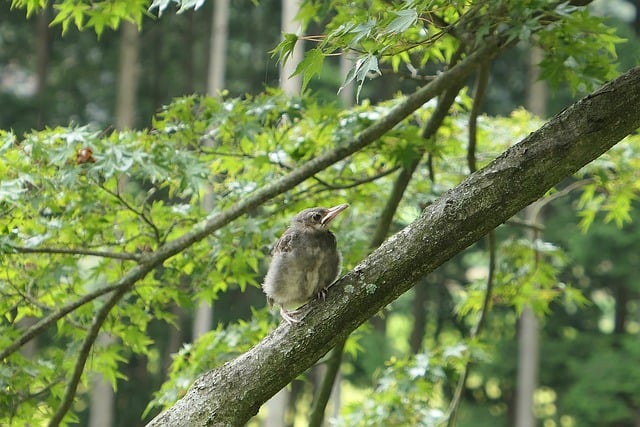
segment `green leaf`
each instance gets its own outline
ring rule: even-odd
[[[353,36],[349,44],[349,47],[357,47],[360,42],[370,37],[372,33],[376,26],[377,22],[375,19],[369,19],[367,22],[361,23],[351,28],[349,32]]]
[[[283,33],[283,39],[271,52],[272,56],[278,56],[278,63],[284,64],[289,58],[293,52],[295,45],[298,40],[298,35],[291,33]]]
[[[381,75],[381,73],[378,64],[378,60],[376,56],[370,53],[368,53],[360,57],[356,62],[353,68],[350,70],[338,92],[342,91],[348,84],[355,80],[359,84],[357,85],[356,100],[359,100],[359,95],[365,80],[370,74],[375,75]]]
[[[395,34],[402,33],[417,23],[418,15],[415,9],[404,9],[406,10],[395,11],[393,12],[396,16],[391,23],[387,26],[383,32],[383,34]]]
[[[294,72],[289,78],[302,73],[303,78],[302,91],[304,91],[312,77],[320,73],[324,60],[324,56],[320,49],[316,48],[306,52],[303,60],[299,63]]]
[[[168,8],[171,3],[178,3],[178,1],[174,0],[153,0],[152,4],[149,7],[149,11],[153,11],[151,10],[156,9],[158,10],[158,16],[162,16],[163,12]]]

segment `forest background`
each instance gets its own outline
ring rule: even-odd
[[[270,248],[293,214],[306,207],[350,202],[351,208],[334,226],[348,272],[387,237],[411,223],[439,197],[569,105],[635,65],[640,57],[638,3],[624,0],[564,3],[540,1],[324,2],[136,2],[88,3],[67,0],[47,5],[28,1],[0,2],[0,296],[0,425],[142,426],[185,394],[194,378],[251,348],[280,322],[268,312],[259,286],[266,270]],[[324,422],[338,425],[637,426],[640,418],[640,303],[638,206],[640,141],[634,134],[491,233],[420,280],[262,408],[249,425],[303,425]],[[199,227],[203,219],[233,208],[261,188],[329,151],[339,149],[390,114],[408,97],[480,51],[488,54],[471,72],[410,114],[371,144],[245,212],[232,222],[192,242],[128,286],[121,283],[150,255]],[[501,37],[499,50],[488,51],[493,37]],[[288,71],[277,60],[290,54]],[[319,397],[334,389],[329,405]],[[303,30],[304,37],[281,36]]]

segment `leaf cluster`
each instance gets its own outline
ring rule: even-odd
[[[305,28],[313,24],[324,29],[323,34],[300,36],[285,33],[282,41],[272,52],[284,63],[300,38],[315,44],[298,65],[294,73],[303,75],[303,90],[313,77],[319,75],[326,56],[345,55],[352,60],[352,65],[341,86],[340,90],[350,83],[356,83],[358,99],[364,82],[382,74],[382,65],[390,64],[392,74],[407,74],[413,78],[424,76],[430,71],[447,65],[458,55],[484,43],[484,39],[491,35],[499,35],[507,43],[518,41],[540,45],[544,49],[545,57],[540,66],[544,77],[556,87],[561,83],[568,83],[574,92],[591,90],[599,83],[612,77],[616,71],[613,65],[616,58],[615,45],[623,41],[600,18],[592,16],[588,9],[572,6],[565,2],[554,4],[541,0],[530,0],[518,2],[461,1],[399,2],[374,1],[369,2],[321,2],[309,0],[303,3],[298,16]]]
[[[348,139],[388,110],[388,105],[337,114],[335,106],[321,106],[312,101],[291,99],[274,92],[253,98],[220,100],[195,96],[178,99],[155,116],[152,129],[140,131],[104,132],[85,126],[60,127],[18,136],[10,132],[2,132],[0,172],[5,178],[0,193],[2,270],[0,311],[2,315],[0,348],[8,348],[30,322],[59,313],[83,297],[84,302],[56,322],[54,331],[45,333],[40,344],[45,348],[30,360],[15,352],[6,358],[0,381],[11,386],[3,389],[7,418],[23,419],[34,406],[46,404],[42,411],[47,417],[57,407],[78,352],[96,313],[106,301],[102,296],[128,271],[145,262],[146,255],[193,229],[204,216],[220,211],[255,190],[259,182],[277,178],[323,150]],[[379,142],[392,148],[364,151],[313,178],[282,198],[214,233],[205,242],[191,246],[136,283],[134,292],[119,300],[106,319],[102,333],[109,337],[109,345],[95,345],[82,381],[85,386],[92,372],[99,372],[115,386],[122,377],[120,365],[134,353],[157,359],[157,352],[147,330],[152,319],[172,323],[171,305],[191,307],[196,300],[211,301],[231,287],[257,286],[264,269],[262,261],[290,214],[312,204],[325,206],[340,201],[352,188],[350,202],[363,206],[380,196],[380,186],[411,151],[404,140],[417,133],[416,123],[406,121]],[[362,256],[367,224],[359,226],[345,245],[351,263]],[[205,194],[209,204],[205,212]]]
[[[273,325],[268,319],[266,310],[253,310],[253,318],[249,321],[241,321],[225,326],[219,324],[217,328],[202,335],[192,344],[185,344],[178,353],[174,355],[169,374],[169,378],[155,394],[146,409],[145,414],[155,407],[165,409],[170,406],[184,394],[199,375],[221,365],[225,362],[243,353],[265,336],[268,331]]]
[[[392,358],[372,390],[365,393],[362,399],[345,406],[335,424],[341,426],[403,426],[407,425],[432,426],[440,425],[445,417],[444,402],[445,404],[444,392],[451,375],[462,371],[464,364],[468,357],[468,350],[465,346],[457,344],[449,347],[442,347],[432,353],[419,353],[408,358],[398,359]]]

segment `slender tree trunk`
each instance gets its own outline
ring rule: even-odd
[[[166,351],[164,351],[162,369],[163,367],[163,375],[166,375],[169,371],[172,361],[171,355],[178,352],[185,339],[181,325],[186,324],[185,318],[187,317],[184,309],[176,304],[174,304],[171,309],[172,314],[176,320],[176,326],[170,325],[168,333],[168,339]]]
[[[46,120],[45,114],[46,104],[44,98],[47,86],[48,70],[50,57],[51,41],[49,26],[50,11],[51,7],[49,2],[38,15],[36,24],[37,30],[36,61],[36,73],[37,77],[36,92],[36,97],[39,101],[37,106],[38,110],[37,117],[37,129],[41,129],[45,126]]]
[[[220,91],[224,89],[225,83],[226,55],[228,35],[229,5],[229,0],[215,0],[212,18],[212,26],[209,50],[209,65],[208,70],[207,93],[211,96],[217,96]]]
[[[300,39],[296,44],[292,54],[285,63],[281,64],[280,73],[280,86],[285,94],[292,96],[300,94],[302,80],[300,75],[290,77],[293,73],[298,63],[302,60],[304,53],[303,43]],[[292,406],[290,402],[291,394],[286,388],[283,388],[266,403],[267,407],[268,418],[266,421],[266,426],[271,427],[278,427],[287,425],[285,419],[288,407]],[[300,0],[282,0],[281,27],[282,33],[292,33],[300,35],[301,31],[300,25],[295,19],[299,9]]]
[[[537,386],[538,364],[538,354],[539,350],[538,339],[538,319],[529,306],[526,306],[523,310],[519,321],[518,336],[518,366],[515,423],[515,427],[535,427],[536,423],[533,408],[533,403],[534,393]]]
[[[207,81],[207,94],[210,96],[218,96],[224,88],[225,82],[226,53],[228,34],[229,0],[217,0],[214,4],[212,15],[211,35],[209,49],[209,61]],[[209,301],[200,301],[197,307],[194,320],[193,331],[193,339],[196,339],[211,329],[213,322],[213,307]],[[213,195],[212,191],[209,187],[205,192],[202,202],[203,211],[209,212],[214,209]],[[213,142],[208,141],[204,144],[210,146]]]
[[[335,388],[339,388],[339,384],[338,378],[345,344],[347,340],[343,340],[334,347],[329,354],[325,365],[321,371],[321,380],[315,398],[308,423],[309,427],[318,427],[322,426],[324,421],[326,408],[330,397]]]
[[[636,35],[640,35],[640,0],[631,0],[631,2],[635,7],[636,9],[635,18],[632,23],[632,26],[634,30]],[[639,424],[640,422],[640,417],[639,419]]]
[[[350,70],[354,64],[354,60],[352,52],[344,52],[340,56],[339,65],[340,71],[340,75],[343,82],[344,82]],[[350,107],[354,104],[355,98],[355,86],[353,82],[351,82],[341,88],[340,93],[340,97],[342,101],[342,105],[345,107]]]
[[[196,11],[193,10],[186,12],[184,17],[188,22],[183,33],[184,45],[188,47],[188,49],[185,53],[186,57],[182,62],[182,78],[184,82],[184,93],[193,93],[195,90],[195,63],[194,58],[200,55],[200,52],[194,49],[195,43],[195,28],[197,24],[196,15]]]
[[[285,387],[276,393],[267,403],[267,416],[264,423],[264,427],[284,427],[287,410],[290,400],[290,391]]]
[[[90,394],[90,402],[89,427],[111,427],[113,424],[114,415],[113,411],[115,398],[115,394],[110,382],[106,381],[100,374],[95,374],[93,378]],[[107,333],[101,331],[96,341],[96,345],[103,347],[107,346],[115,339]]]
[[[304,46],[302,40],[298,40],[291,55],[285,63],[281,64],[280,75],[280,85],[285,94],[292,96],[299,94],[302,86],[302,75],[292,76],[298,64],[302,61],[304,54]],[[300,4],[300,0],[282,0],[282,4],[281,27],[282,33],[289,33],[301,35],[301,28],[299,23],[295,19],[299,9]]]
[[[519,348],[518,357],[518,374],[516,400],[515,427],[535,427],[536,423],[533,409],[534,403],[534,395],[538,381],[539,345],[539,330],[538,319],[529,306],[526,306],[523,311],[519,320],[518,341]],[[538,64],[543,58],[543,52],[538,47],[531,47],[530,54],[529,75],[527,101],[527,108],[533,113],[544,118],[546,112],[547,88],[545,83],[539,80],[539,71]],[[535,203],[524,210],[527,222],[533,224],[538,224],[540,207]],[[528,232],[528,238],[534,242],[538,237],[537,232],[531,228]]]
[[[629,291],[624,283],[618,282],[613,285],[613,289],[615,303],[614,320],[614,328],[613,332],[616,334],[624,334],[626,330],[626,323],[628,312],[627,306],[629,297]]]
[[[121,130],[131,128],[135,125],[137,93],[138,69],[139,32],[134,24],[125,21],[121,27],[120,58],[115,117],[116,127]],[[101,375],[94,375],[90,396],[90,408],[89,427],[110,427],[113,423],[113,412],[115,397],[115,393],[110,382],[106,381]],[[106,346],[114,339],[106,333],[100,332],[96,344]],[[128,180],[125,174],[118,178],[118,186],[120,191],[124,191]]]
[[[426,306],[428,295],[428,287],[429,283],[425,278],[416,283],[414,289],[415,291],[413,303],[413,328],[412,328],[409,342],[412,354],[419,353],[422,348],[422,343],[426,329],[427,315]]]
[[[138,57],[139,51],[139,33],[135,24],[128,22],[123,22],[121,29],[120,60],[120,65],[117,96],[116,103],[116,127],[121,130],[135,127],[137,95],[139,61]]]

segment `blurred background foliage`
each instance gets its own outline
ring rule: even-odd
[[[278,59],[270,54],[281,41],[281,1],[233,1],[229,12],[225,86],[222,98],[206,98],[212,1],[176,14],[172,2],[160,18],[140,13],[135,115],[127,130],[116,131],[116,97],[122,34],[106,25],[100,35],[74,27],[48,26],[54,13],[51,6],[25,19],[25,10],[0,1],[0,177],[3,325],[0,349],[8,345],[20,332],[10,326],[39,317],[76,296],[118,279],[137,256],[185,233],[208,213],[201,203],[207,187],[217,212],[316,155],[353,137],[425,82],[405,67],[403,55],[384,57],[366,72],[352,77],[362,88],[357,106],[345,108],[336,93],[344,80],[337,57],[325,56],[322,71],[307,63],[308,91],[298,98],[270,89],[279,85]],[[529,226],[517,218],[496,230],[498,246],[490,313],[478,338],[470,334],[482,310],[489,263],[488,242],[479,242],[427,277],[348,339],[341,369],[341,393],[334,398],[335,425],[437,425],[447,413],[457,380],[471,362],[461,395],[457,426],[514,426],[518,354],[518,324],[523,308],[530,305],[540,320],[539,383],[535,391],[534,411],[538,426],[634,426],[640,418],[640,302],[638,206],[640,142],[636,134],[557,188],[541,208],[534,239]],[[377,218],[392,188],[396,171],[422,157],[424,141],[419,136],[436,103],[430,102],[371,146],[236,221],[166,262],[156,273],[143,279],[110,315],[105,325],[111,339],[99,342],[87,368],[116,386],[112,425],[138,426],[183,394],[195,376],[246,350],[275,325],[259,288],[271,246],[293,213],[309,206],[350,202],[351,208],[335,227],[347,271],[367,254]],[[544,107],[550,117],[606,79],[637,64],[640,58],[638,1],[594,1],[588,13],[567,11],[567,19],[537,35],[539,44],[552,52],[542,76],[553,83]],[[43,424],[58,405],[80,341],[101,302],[79,308],[38,339],[33,353],[14,354],[0,369],[0,420],[10,425]],[[531,46],[524,31],[537,31],[536,25],[518,27],[521,42],[491,63],[487,92],[478,123],[479,167],[544,122],[525,110]],[[467,130],[474,83],[458,97],[429,149],[429,162],[421,162],[400,204],[390,231],[396,232],[416,218],[423,207],[467,176]],[[322,2],[306,2],[307,35],[327,30],[334,38],[306,48],[326,55],[342,44],[357,43],[340,27],[345,11],[323,9]],[[291,384],[287,424],[303,425],[320,374],[315,370]],[[131,258],[73,257],[14,252],[14,248],[84,248],[130,254]],[[192,343],[191,326],[197,304],[203,300],[213,303],[212,330]],[[89,426],[91,381],[86,374],[68,421]],[[379,22],[392,33],[416,23],[407,13]],[[443,67],[434,50],[419,71],[427,76]],[[586,55],[594,44],[605,46],[609,54],[591,53],[590,60],[569,61],[564,53]],[[375,8],[354,10],[353,22],[364,20],[385,2],[374,2]],[[450,57],[455,47],[443,39],[440,56]],[[410,44],[418,35],[410,32],[396,43]],[[595,29],[588,37],[575,37],[583,26]],[[361,27],[363,47],[375,47]],[[376,55],[361,49],[360,54],[371,61]],[[85,147],[92,147],[83,162],[79,155]],[[265,420],[262,412],[251,424]]]

